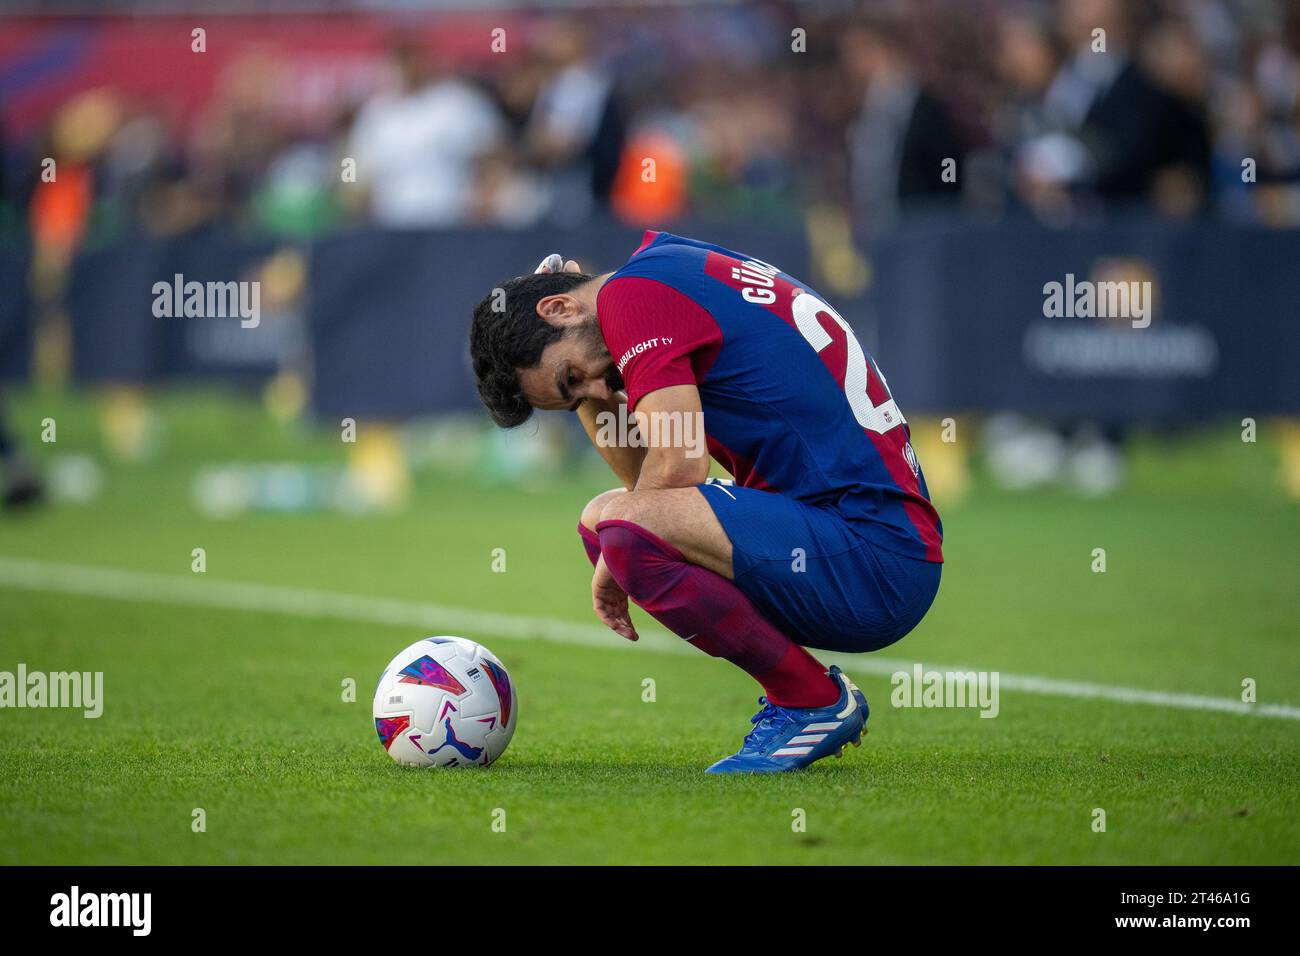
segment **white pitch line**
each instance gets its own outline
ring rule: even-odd
[[[551,618],[500,613],[391,598],[378,598],[282,586],[228,581],[198,576],[188,577],[0,557],[0,587],[89,597],[353,621],[369,624],[417,628],[429,633],[462,633],[617,649],[633,646],[603,627]],[[1150,690],[1000,672],[1000,688],[1048,696],[1103,700],[1189,710],[1209,711],[1300,720],[1300,707],[1284,704],[1250,704],[1234,699]],[[859,673],[890,676],[900,671],[910,672],[916,662],[876,656],[821,653],[820,657]],[[686,643],[665,631],[638,628],[642,640],[636,645],[655,652],[688,653]],[[977,668],[926,665],[924,671],[967,672]]]

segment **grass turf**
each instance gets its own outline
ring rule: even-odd
[[[100,720],[54,710],[0,710],[0,863],[1300,863],[1300,726],[1294,721],[1003,691],[999,718],[985,721],[972,711],[891,709],[885,676],[857,676],[874,709],[865,747],[794,776],[757,779],[707,778],[701,769],[739,744],[758,689],[743,675],[702,655],[652,653],[609,636],[610,648],[559,645],[474,633],[507,663],[521,694],[519,729],[504,758],[485,772],[417,772],[394,766],[374,738],[368,695],[387,658],[422,634],[398,627],[0,588],[0,670],[104,670],[107,702]],[[1129,489],[1095,503],[1050,493],[1008,496],[979,485],[961,506],[943,507],[948,564],[938,603],[918,630],[884,654],[893,658],[1234,698],[1244,677],[1256,678],[1261,702],[1300,703],[1295,544],[1300,516],[1275,490],[1270,446],[1243,445],[1227,433],[1137,444]],[[191,393],[163,399],[164,453],[149,466],[109,465],[100,499],[0,521],[0,556],[189,575],[191,548],[206,548],[209,577],[441,603],[589,623],[586,564],[572,527],[581,504],[607,482],[586,468],[526,489],[425,472],[412,509],[399,515],[261,514],[225,522],[202,518],[189,503],[190,479],[204,461],[339,458],[337,442],[267,421],[247,404]],[[80,398],[22,393],[11,408],[17,422],[57,417],[60,442],[41,453],[98,452],[91,405]],[[1107,573],[1089,572],[1093,547],[1107,548]],[[492,548],[506,548],[508,572],[491,573]],[[191,832],[191,810],[206,810],[207,832]],[[355,678],[358,702],[341,701],[340,683]],[[1107,811],[1106,833],[1092,832],[1093,808]],[[642,680],[656,680],[657,701],[642,703]],[[506,832],[492,831],[494,809],[506,810]],[[806,811],[806,832],[791,830],[794,810]]]

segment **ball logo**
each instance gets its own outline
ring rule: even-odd
[[[904,446],[903,452],[908,465],[914,476],[919,476],[919,463],[913,447],[909,441]]]
[[[443,744],[426,752],[431,756],[435,756],[443,749],[449,747],[453,749],[466,760],[472,762],[478,761],[483,752],[483,748],[469,745],[458,738],[451,718],[446,718],[444,724],[445,738]]]

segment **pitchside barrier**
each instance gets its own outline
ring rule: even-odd
[[[914,221],[890,236],[858,244],[864,260],[857,291],[837,290],[814,263],[806,230],[762,224],[677,224],[671,230],[740,249],[813,283],[873,351],[906,412],[943,414],[1002,408],[1047,417],[1159,422],[1300,412],[1300,378],[1292,368],[1300,352],[1300,232],[1143,219],[1059,232],[1027,221],[984,225],[953,219]],[[63,300],[71,322],[73,379],[80,383],[172,381],[202,377],[257,384],[284,367],[308,374],[314,411],[330,419],[346,416],[392,419],[477,408],[465,345],[471,308],[501,280],[530,270],[544,254],[557,250],[595,272],[616,268],[640,244],[642,229],[600,222],[579,230],[392,232],[365,229],[295,246],[207,231],[181,240],[128,239],[77,257]],[[0,376],[29,369],[36,313],[27,293],[25,253],[0,247]]]
[[[1112,421],[1180,422],[1226,415],[1293,413],[1300,409],[1300,231],[1274,231],[1206,223],[1180,224],[1142,221],[1088,229],[1052,230],[1033,223],[990,225],[919,223],[872,247],[874,286],[861,303],[848,304],[905,408],[938,413],[969,409],[1007,409],[1051,417],[1091,417]]]
[[[133,237],[77,256],[67,288],[66,305],[72,328],[72,371],[75,382],[151,382],[190,377],[259,382],[300,358],[288,342],[297,325],[293,315],[272,314],[270,301],[276,289],[266,273],[278,248],[269,241],[250,241],[223,232],[205,231],[178,238]],[[257,322],[244,318],[240,307],[257,306]]]

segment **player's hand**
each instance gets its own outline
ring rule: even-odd
[[[593,609],[601,621],[608,627],[629,641],[638,641],[639,637],[630,619],[627,595],[614,580],[602,556],[597,563],[592,582]]]
[[[558,254],[552,254],[544,258],[535,270],[535,275],[560,271],[574,273],[580,273],[581,269],[576,260],[565,260]]]

